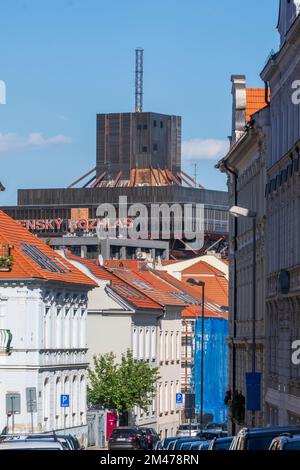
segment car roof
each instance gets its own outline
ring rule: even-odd
[[[46,448],[44,449],[55,448],[61,450],[63,450],[62,444],[56,441],[52,440],[36,439],[38,440],[29,439],[31,440],[24,440],[16,439],[14,440],[4,441],[0,442],[0,450],[8,449],[12,448],[13,449],[17,448],[30,449],[41,449]]]
[[[294,433],[292,434],[299,433],[300,435],[300,426],[275,426],[277,427],[256,428],[244,428],[239,431],[238,436],[245,435],[265,435],[272,434],[278,432],[278,435],[285,433]]]

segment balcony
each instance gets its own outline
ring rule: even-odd
[[[0,353],[9,354],[11,351],[11,347],[12,335],[10,330],[8,329],[0,329]]]

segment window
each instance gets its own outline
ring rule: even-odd
[[[141,130],[142,128],[142,126],[141,125],[137,125],[137,130]]]
[[[181,336],[179,331],[177,331],[176,334],[176,361],[178,362],[180,361],[181,351]]]
[[[143,146],[142,148],[142,152],[145,153],[147,153],[147,146]]]
[[[23,253],[42,269],[55,273],[59,273],[63,274],[67,271],[63,267],[61,263],[57,264],[38,248],[35,245],[22,242],[20,244]]]
[[[62,346],[62,310],[61,308],[57,308],[56,315],[56,348],[60,349]]]
[[[86,380],[84,375],[82,375],[80,379],[80,394],[79,398],[80,404],[80,415],[81,417],[80,424],[85,424],[85,420],[86,404]]]
[[[72,323],[71,327],[72,329],[72,342],[71,347],[73,348],[77,348],[78,346],[78,319],[77,310],[75,309],[73,310]]]
[[[148,360],[150,359],[150,332],[149,328],[146,328],[145,333],[145,359]]]
[[[158,144],[154,143],[156,144],[153,144],[153,151],[157,151],[158,149]]]
[[[153,328],[151,330],[151,359],[154,360],[156,359],[156,330],[157,329]]]
[[[51,331],[51,314],[50,307],[46,307],[45,309],[44,318],[44,331],[43,335],[44,341],[44,349],[48,349],[50,347]]]
[[[78,424],[77,419],[78,411],[78,394],[79,396],[78,389],[78,381],[76,376],[73,377],[72,386],[72,399],[71,403],[72,411],[72,426],[76,426]]]
[[[170,410],[173,411],[175,410],[175,397],[174,382],[171,382],[170,391]]]
[[[67,350],[70,346],[70,309],[66,308],[68,309],[65,309],[64,324],[64,346]]]
[[[164,357],[165,355],[165,361],[168,362],[169,360],[169,333],[167,332],[165,332],[165,352]]]
[[[148,127],[147,124],[144,124],[143,127],[144,130],[147,130]]]
[[[164,389],[164,410],[166,414],[169,410],[169,397],[168,384],[166,381]]]
[[[59,376],[56,380],[55,389],[55,416],[56,426],[57,428],[61,428],[63,425],[61,418],[61,412],[62,408],[60,406],[60,397],[62,392],[61,387],[61,380]]]
[[[137,328],[133,328],[132,348],[133,352],[133,358],[136,359],[137,359],[138,355],[138,344]]]
[[[171,332],[170,338],[171,344],[171,361],[174,362],[175,360],[175,351],[174,336],[174,332]]]
[[[80,327],[80,338],[79,347],[81,348],[85,348],[86,346],[86,310],[84,309],[81,310]]]
[[[139,359],[144,359],[144,332],[143,328],[140,328],[139,333],[139,345],[138,350],[139,348]]]
[[[43,417],[45,424],[46,431],[50,429],[50,406],[51,408],[50,399],[50,383],[49,378],[44,379],[43,392]]]
[[[157,122],[155,119],[153,122],[153,126],[156,127],[157,127]]]
[[[70,408],[65,408],[63,409],[64,417],[64,427],[70,427],[71,423],[70,422]],[[64,394],[69,395],[70,395],[70,384],[69,377],[65,377],[64,384]],[[71,407],[72,405],[72,399],[71,401]]]
[[[163,121],[160,121],[160,128],[163,128]]]
[[[160,333],[159,342],[160,346],[160,350],[159,352],[160,362],[163,362],[164,358],[163,340],[164,339],[163,337],[163,333],[161,330]]]
[[[161,414],[163,413],[163,409],[162,394],[162,385],[161,382],[158,386],[158,405],[159,413]]]

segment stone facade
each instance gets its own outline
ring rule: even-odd
[[[256,371],[265,374],[265,212],[265,197],[267,137],[269,125],[267,109],[263,109],[252,117],[251,125],[246,126],[246,81],[244,75],[232,76],[233,118],[230,152],[218,165],[220,170],[227,173],[228,179],[230,206],[237,205],[248,209],[256,213]],[[252,277],[253,269],[253,238],[252,219],[243,217],[237,218],[230,217],[230,232],[229,300],[229,388],[232,394],[236,390],[246,396],[246,372],[252,372],[252,301],[253,281]],[[263,425],[264,406],[261,411],[255,414],[255,425]],[[229,430],[234,432],[239,425],[233,421],[229,411]],[[251,426],[252,422],[252,413],[246,412],[244,424]],[[262,389],[262,399],[264,394],[265,386],[263,380]]]
[[[266,424],[291,424],[300,423],[300,366],[292,363],[292,343],[300,338],[300,246],[299,242],[300,222],[300,200],[299,157],[300,135],[300,105],[293,101],[294,82],[300,79],[300,22],[298,1],[291,1],[288,6],[286,2],[281,2],[281,11],[278,28],[281,36],[281,48],[278,53],[272,56],[262,72],[262,79],[270,83],[271,95],[270,113],[271,129],[271,149],[268,153],[267,166],[266,206],[267,210],[266,245],[268,247],[266,277],[266,319],[268,338],[266,359],[267,363],[266,415]],[[288,282],[283,290],[283,278]]]

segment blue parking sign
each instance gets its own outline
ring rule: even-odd
[[[64,394],[63,393],[60,397],[60,406],[63,407],[69,407],[70,405],[70,395]]]
[[[176,404],[183,404],[183,394],[181,393],[176,393]]]

